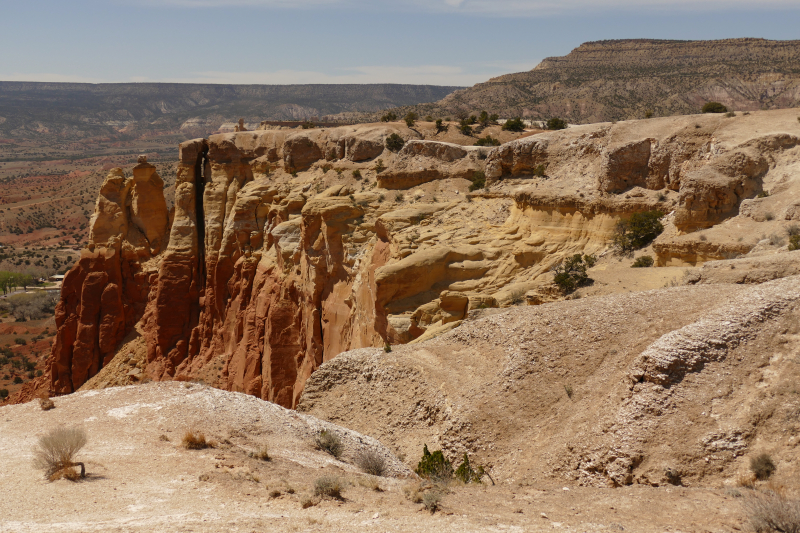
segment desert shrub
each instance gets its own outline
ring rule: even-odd
[[[266,462],[271,461],[271,456],[270,458],[268,447],[264,445],[263,447],[254,452],[250,452],[250,457]]]
[[[385,353],[389,353],[393,351],[392,350],[391,343],[390,345],[387,341],[384,346],[384,351]]]
[[[751,458],[749,467],[758,480],[766,480],[773,474],[776,469],[776,467],[769,454],[763,453]]]
[[[632,265],[633,268],[643,268],[652,267],[654,263],[653,257],[648,255],[644,255],[636,259]]]
[[[486,183],[485,182],[485,173],[482,171],[474,171],[472,179],[472,183],[469,188],[471,192],[476,190],[485,188]]]
[[[342,493],[344,489],[342,480],[340,478],[333,476],[324,476],[316,480],[314,486],[314,494],[319,497],[337,499],[342,499]]]
[[[664,215],[659,211],[648,211],[633,214],[628,219],[619,221],[615,228],[613,241],[619,252],[624,253],[630,252],[648,245],[659,235],[663,232],[663,226],[659,219]]]
[[[767,212],[763,214],[766,221],[770,221],[774,220],[774,216],[771,212]]]
[[[56,407],[53,401],[49,398],[45,396],[39,398],[39,400],[40,407],[43,411],[47,411],[52,409]]]
[[[701,108],[702,113],[725,113],[728,111],[727,107],[720,103],[714,101],[710,101],[703,105],[702,110]]]
[[[307,509],[318,504],[318,500],[315,499],[309,496],[304,496],[300,501],[302,510],[303,509]]]
[[[562,130],[567,128],[567,122],[559,117],[554,117],[547,120],[546,125],[547,130]]]
[[[397,120],[397,116],[396,114],[392,112],[388,112],[388,113],[382,116],[381,119],[382,122],[392,122]]]
[[[400,150],[404,146],[405,142],[401,136],[397,133],[393,133],[386,137],[385,146],[391,151],[396,152]]]
[[[413,112],[409,112],[404,118],[406,125],[410,128],[414,126],[415,122],[418,118],[417,114]]]
[[[18,337],[14,339],[15,344],[22,345],[26,345],[27,343],[25,339],[20,337]]]
[[[663,192],[659,192],[657,196],[657,198],[659,202],[663,202],[666,201],[667,197]]]
[[[481,483],[481,479],[484,474],[484,470],[482,466],[478,466],[478,469],[473,469],[466,453],[465,454],[462,462],[454,473],[455,477],[464,483]]]
[[[374,168],[375,172],[379,174],[387,168],[384,164],[383,160],[382,159],[378,159]]]
[[[532,172],[533,176],[540,177],[546,177],[546,169],[545,165],[541,164],[543,165],[538,165],[534,167]]]
[[[395,194],[395,201],[397,202],[401,202],[404,200],[404,196],[403,193],[399,192]]]
[[[794,224],[792,224],[786,228],[787,234],[790,236],[800,235],[800,225]]]
[[[69,428],[60,427],[50,431],[45,435],[39,438],[37,447],[34,451],[34,465],[45,472],[45,476],[51,480],[63,477],[74,479],[78,476],[73,467],[81,466],[80,477],[85,477],[85,468],[83,462],[75,462],[75,456],[86,444],[88,439],[84,429],[76,427]]]
[[[13,379],[13,383],[15,384],[19,384],[23,383],[23,379],[19,376],[15,376]]]
[[[338,459],[341,457],[344,447],[340,437],[336,433],[326,430],[322,430],[316,437],[316,443],[320,450],[325,451],[334,457]]]
[[[732,118],[736,116],[735,112],[731,111],[725,113],[725,117],[728,118]]]
[[[432,514],[439,510],[441,506],[441,502],[443,498],[443,494],[437,490],[431,490],[423,493],[422,498],[422,502],[426,510],[430,511]]]
[[[360,170],[358,169],[354,170],[353,169],[352,174],[353,178],[357,180],[361,180],[362,176]]]
[[[650,119],[648,118],[652,118],[654,114],[653,110],[649,109],[648,108],[645,112],[645,118]]]
[[[592,282],[587,273],[587,268],[590,268],[596,260],[593,256],[587,256],[579,254],[575,254],[561,262],[553,268],[554,277],[554,281],[560,288],[564,294],[568,294],[580,287],[587,285]]]
[[[567,393],[568,398],[572,399],[574,392],[574,390],[572,386],[568,384],[565,384],[564,387],[566,395]]]
[[[205,449],[213,446],[206,440],[205,435],[201,432],[194,430],[187,430],[183,437],[182,442],[183,446],[188,449],[194,450]]]
[[[789,242],[788,251],[792,251],[800,249],[800,235],[791,235],[789,238]]]
[[[429,452],[427,445],[424,444],[423,455],[415,471],[421,477],[439,480],[451,479],[453,476],[453,469],[450,462],[443,454],[441,450],[434,451],[433,453]]]
[[[364,472],[371,475],[383,477],[387,470],[386,460],[381,454],[374,450],[370,449],[364,449],[355,457],[355,464]]]
[[[501,142],[497,139],[493,138],[489,135],[485,136],[487,137],[480,138],[476,141],[475,146],[500,146]]]
[[[470,123],[468,119],[464,119],[460,121],[459,130],[462,135],[471,136],[473,132],[473,130]]]
[[[744,500],[743,504],[748,515],[752,529],[759,533],[781,532],[786,533],[800,533],[800,501],[789,499],[783,495],[770,491],[764,492],[751,492]]]
[[[8,389],[0,389],[0,398],[3,399],[7,398],[9,394],[9,393]]]
[[[312,129],[316,127],[314,123],[310,121],[306,121],[301,124],[303,130],[304,129]]]
[[[435,122],[436,132],[438,133],[445,132],[447,131],[449,127],[448,125],[444,123],[442,119],[437,119]]]
[[[502,127],[502,130],[506,131],[519,132],[523,132],[525,128],[525,125],[523,121],[520,117],[515,117],[517,118],[510,119],[505,122]]]

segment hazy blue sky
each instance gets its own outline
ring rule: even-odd
[[[531,69],[544,57],[565,54],[584,41],[625,38],[712,39],[735,37],[800,39],[800,0],[370,0],[3,0],[0,23],[0,80],[119,82],[158,81],[233,83],[426,83],[446,85],[470,85],[500,74]]]

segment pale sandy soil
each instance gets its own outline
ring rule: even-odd
[[[174,382],[82,392],[55,399],[56,408],[43,413],[36,402],[0,408],[0,518],[0,532],[166,531],[170,532],[377,531],[574,531],[729,531],[744,527],[740,501],[731,491],[677,487],[657,488],[640,486],[606,489],[559,485],[532,479],[512,484],[497,479],[498,485],[451,485],[440,512],[432,515],[405,497],[404,490],[418,484],[399,463],[393,463],[396,477],[379,479],[362,474],[351,464],[354,450],[366,445],[390,453],[370,438],[245,395]],[[32,451],[38,437],[59,424],[83,426],[90,440],[79,457],[86,462],[88,475],[84,482],[48,481],[31,465]],[[299,502],[310,495],[315,478],[329,474],[343,477],[346,484],[343,501],[325,500],[305,510]],[[341,433],[347,445],[342,462],[312,447],[313,433],[325,426]],[[178,444],[187,426],[201,429],[218,443],[215,449],[189,451]],[[267,463],[249,457],[247,453],[268,444],[273,460]],[[380,492],[370,486],[377,479]]]

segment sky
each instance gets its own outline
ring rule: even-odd
[[[0,0],[0,81],[245,83],[250,84],[334,83],[402,83],[468,86],[502,74],[532,69],[545,57],[565,55],[585,41],[631,38],[682,39],[710,39],[756,37],[779,40],[800,39],[800,0],[289,0]]]

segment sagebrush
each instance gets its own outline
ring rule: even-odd
[[[37,447],[34,451],[34,465],[45,472],[45,476],[52,481],[61,477],[73,480],[79,477],[85,477],[85,467],[83,463],[75,461],[75,457],[88,441],[87,433],[83,428],[75,427],[60,427],[50,431],[45,435],[39,438]],[[75,471],[75,467],[80,467],[80,475]]]

